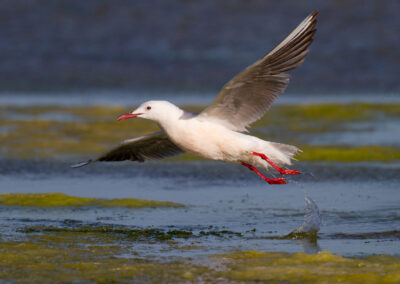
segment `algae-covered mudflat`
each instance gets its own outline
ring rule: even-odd
[[[400,140],[396,134],[400,132],[400,104],[353,103],[347,104],[335,104],[284,105],[275,107],[262,119],[254,124],[251,132],[255,135],[270,140],[296,144],[305,150],[297,158],[304,161],[336,161],[347,162],[370,161],[400,161]],[[63,156],[80,155],[77,157],[85,157],[95,155],[121,140],[138,136],[153,132],[159,129],[156,124],[149,121],[139,119],[127,122],[115,122],[116,117],[129,110],[120,106],[83,106],[79,107],[67,106],[2,106],[0,110],[0,136],[3,144],[0,150],[1,155],[5,157],[26,159],[33,158],[53,158]],[[174,160],[193,160],[198,158],[188,155],[181,155]],[[202,110],[201,106],[190,105],[183,108],[196,112]]]
[[[144,163],[99,163],[73,170],[70,165],[95,155],[121,140],[159,130],[155,124],[141,120],[116,122],[115,118],[131,109],[119,106],[66,106],[62,105],[2,106],[0,110],[0,277],[1,281],[38,283],[53,282],[154,282],[214,282],[218,283],[267,282],[301,283],[342,282],[398,283],[400,279],[400,136],[400,104],[377,103],[338,103],[291,105],[277,105],[260,121],[254,124],[252,133],[265,139],[298,145],[303,150],[294,166],[305,174],[291,177],[286,186],[270,186],[242,166],[197,159],[187,154],[163,161]],[[323,223],[315,238],[298,238],[287,235],[303,223],[305,205],[304,192],[314,199],[321,211]],[[189,104],[186,109],[197,112],[203,107]]]
[[[71,245],[76,239],[69,235],[53,236],[41,235],[40,241],[33,239],[22,243],[14,242],[1,242],[0,247],[0,255],[2,259],[0,276],[3,280],[42,283],[54,280],[62,282],[88,282],[107,283],[111,282],[128,283],[200,283],[238,283],[260,281],[294,283],[398,283],[400,276],[399,268],[400,264],[400,258],[388,256],[372,256],[361,258],[345,258],[326,251],[311,255],[303,253],[292,254],[272,252],[246,251],[212,256],[209,264],[197,264],[184,259],[167,262],[150,261],[138,258],[130,258],[123,256],[115,257],[124,253],[127,248],[120,245]]]

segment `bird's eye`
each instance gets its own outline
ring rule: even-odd
[[[145,109],[150,110],[151,108],[151,106],[147,106],[147,108]]]

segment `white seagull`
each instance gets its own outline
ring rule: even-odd
[[[275,170],[284,175],[301,174],[297,170],[282,169],[286,165],[290,165],[295,154],[300,150],[294,146],[266,141],[256,137],[245,134],[250,124],[263,117],[279,94],[283,93],[289,82],[290,77],[286,72],[299,66],[304,60],[309,51],[308,48],[316,31],[314,28],[318,12],[315,11],[301,22],[276,48],[232,79],[222,89],[214,102],[197,115],[183,110],[168,101],[149,101],[144,103],[132,112],[121,115],[118,120],[138,117],[156,121],[163,131],[131,139],[125,140],[106,151],[94,159],[71,166],[80,167],[95,161],[121,161],[125,160],[140,161],[161,159],[187,152],[208,159],[234,163],[243,165],[256,173],[270,184],[286,184],[285,178],[269,178],[263,175],[255,166],[263,167],[267,172]]]

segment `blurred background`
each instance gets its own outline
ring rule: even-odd
[[[184,0],[116,1],[92,0],[79,1],[73,0],[3,0],[0,10],[0,92],[5,93],[65,92],[88,91],[130,91],[181,92],[190,93],[207,92],[216,93],[226,81],[269,51],[277,44],[305,17],[314,10],[319,10],[316,38],[311,47],[311,52],[302,67],[292,72],[293,80],[286,92],[311,94],[376,93],[398,93],[400,89],[400,20],[398,16],[400,1],[356,0],[300,1],[244,0],[208,0],[200,1]]]

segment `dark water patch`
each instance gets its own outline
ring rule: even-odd
[[[303,213],[299,212],[297,213],[293,213],[281,214],[283,213],[277,214],[279,213],[272,214],[273,217],[295,217],[302,216],[305,214]]]
[[[264,183],[241,166],[220,162],[203,161],[173,162],[168,161],[140,163],[129,162],[109,163],[96,163],[89,166],[77,169],[69,168],[74,161],[68,158],[66,161],[48,160],[0,159],[0,178],[13,177],[22,177],[32,179],[46,179],[50,176],[62,176],[77,179],[87,177],[96,177],[100,176],[112,179],[129,178],[134,179],[144,177],[148,177],[158,179],[173,179],[179,184],[183,185],[189,183],[206,181],[208,186],[213,184],[218,185],[222,183],[227,184],[235,183],[239,181],[246,182]],[[349,180],[360,181],[364,180],[391,181],[396,181],[400,180],[400,163],[350,163],[318,162],[306,162],[300,161],[291,167],[301,170],[302,174],[298,176],[288,176],[287,180],[312,181],[339,180]]]
[[[317,242],[316,241],[319,237],[317,232],[315,231],[313,232],[292,232],[286,235],[282,236],[271,236],[261,237],[263,238],[273,240],[292,240],[305,239]]]
[[[39,226],[38,226],[33,226],[29,227],[22,228],[18,231],[29,234],[30,233],[67,233],[88,234],[102,234],[115,237],[122,237],[129,240],[134,241],[144,241],[155,240],[160,241],[169,240],[175,238],[188,238],[192,236],[192,232],[188,231],[180,230],[171,230],[167,231],[163,229],[156,228],[134,229],[122,227],[106,226],[90,226],[68,227]]]
[[[226,177],[236,180],[246,178],[237,174],[240,167],[230,164],[219,162],[158,162],[136,163],[132,162],[106,163],[98,163],[82,168],[74,169],[69,166],[74,162],[70,158],[66,162],[43,160],[0,159],[0,174],[5,176],[20,175],[37,179],[46,178],[50,175],[54,176],[57,175],[66,177],[77,178],[92,176],[106,176],[110,178],[124,178],[153,177],[158,179],[163,178],[177,178],[184,182],[190,181],[191,179],[202,180],[206,179],[211,182],[216,181],[227,180]]]
[[[63,224],[68,225],[74,225],[80,224],[84,223],[80,220],[69,219],[65,219],[64,221],[63,219]]]
[[[299,162],[297,167],[302,173],[300,181],[327,181],[325,180],[334,181],[352,181],[356,182],[369,180],[380,181],[396,181],[400,180],[400,164],[398,163],[389,164],[372,162],[368,163],[349,163],[327,162],[318,162],[314,163],[306,162]]]
[[[7,221],[19,222],[26,223],[35,223],[46,222],[50,222],[53,220],[48,219],[30,218],[1,218],[2,220]]]
[[[220,231],[201,231],[200,230],[199,235],[204,236],[213,236],[222,237],[226,236],[226,235],[230,237],[233,236],[239,237],[243,237],[243,234],[238,232],[234,232],[227,230],[222,230]]]
[[[16,231],[28,234],[37,233],[65,233],[88,234],[100,234],[113,237],[121,237],[133,241],[147,241],[151,240],[158,241],[162,241],[174,239],[180,239],[197,238],[210,236],[222,238],[235,236],[236,237],[243,237],[243,234],[239,232],[235,232],[228,230],[197,230],[186,230],[175,228],[170,230],[162,228],[132,228],[121,226],[95,225],[86,225],[82,226],[80,222],[74,222],[72,227],[63,227],[39,225],[35,226],[28,226],[18,229]],[[62,222],[66,224],[66,221]],[[72,224],[68,221],[70,225]]]

